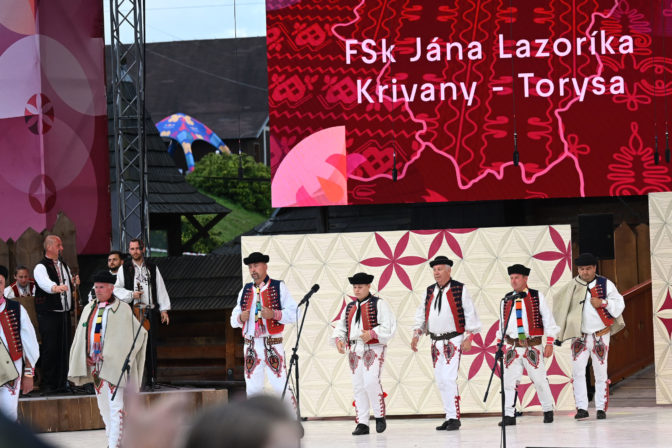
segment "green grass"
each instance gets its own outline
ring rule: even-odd
[[[210,197],[225,207],[232,211],[212,229],[220,235],[224,242],[230,241],[236,237],[248,231],[267,220],[271,215],[266,216],[256,212],[247,210],[238,204],[224,198],[220,198],[204,192],[200,192]]]
[[[218,197],[203,191],[199,191],[203,194],[213,199],[221,205],[231,210],[228,215],[214,226],[209,232],[210,238],[206,240],[201,240],[195,244],[194,250],[198,252],[208,253],[217,247],[252,229],[267,220],[269,216],[265,216],[257,212],[247,210],[238,204],[233,202],[228,199]],[[195,231],[192,225],[183,217],[183,244],[187,241]],[[196,218],[203,224],[209,221],[215,215],[203,215]]]

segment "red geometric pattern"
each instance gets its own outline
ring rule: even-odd
[[[389,281],[394,272],[405,287],[412,291],[411,280],[402,266],[407,265],[411,266],[425,263],[426,259],[416,256],[401,257],[408,244],[409,238],[409,232],[406,232],[398,242],[393,253],[387,241],[378,233],[375,234],[376,241],[385,258],[377,257],[368,258],[360,262],[366,266],[379,267],[386,266],[380,277],[378,285],[378,291],[382,290]]]
[[[566,245],[558,231],[551,226],[549,229],[551,239],[558,250],[557,252],[553,251],[546,251],[535,254],[532,256],[536,259],[544,261],[550,261],[559,260],[552,273],[550,285],[553,286],[561,277],[566,267],[571,269],[571,258],[572,256],[571,241],[568,241]]]

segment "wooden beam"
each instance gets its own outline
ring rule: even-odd
[[[190,223],[197,229],[197,233],[181,247],[183,252],[192,250],[194,244],[202,238],[207,237],[209,230],[213,228],[217,223],[223,219],[227,215],[222,213],[214,216],[205,226],[201,225],[199,221],[195,218],[193,214],[184,215]]]

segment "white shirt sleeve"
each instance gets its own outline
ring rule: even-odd
[[[339,339],[345,342],[347,335],[347,330],[346,311],[348,303],[346,305],[343,310],[341,317],[336,323],[334,329],[332,333],[332,340]]]
[[[34,269],[33,275],[36,282],[42,290],[48,293],[48,294],[52,294],[52,287],[58,285],[50,279],[47,272],[46,267],[42,264],[37,264]]]
[[[297,304],[291,295],[284,281],[281,281],[279,287],[282,312],[281,320],[277,321],[281,324],[289,324],[294,323],[298,320],[299,314]]]
[[[14,292],[12,288],[9,286],[7,286],[4,290],[4,297],[10,299],[16,298],[15,297]]]
[[[377,336],[378,341],[382,344],[387,344],[388,342],[393,336],[396,330],[396,319],[389,305],[383,300],[379,299],[377,303],[377,318],[379,325],[373,329]]]
[[[20,308],[21,312],[21,342],[23,347],[24,357],[34,368],[39,358],[39,347],[34,327],[25,308],[21,304]]]
[[[160,311],[167,311],[171,309],[170,300],[165,285],[158,267],[156,269],[156,277],[155,281],[156,285],[156,290],[158,298],[157,302],[159,306]]]
[[[114,286],[114,296],[127,303],[132,304],[133,302],[133,291],[124,288],[124,270],[122,265],[117,272],[117,278],[116,282]]]
[[[618,291],[616,287],[612,281],[607,279],[607,304],[606,308],[609,313],[615,318],[620,316],[624,310],[625,306],[624,299],[622,295]]]
[[[427,325],[425,318],[425,300],[423,299],[420,304],[416,309],[415,316],[414,318],[415,322],[412,328],[413,332],[415,333],[419,331],[422,334],[426,333]]]
[[[462,299],[462,304],[465,316],[465,330],[474,333],[479,333],[481,328],[481,323],[477,314],[470,294],[465,286],[463,286]]]
[[[237,303],[235,307],[232,312],[230,320],[231,326],[234,328],[242,328],[243,324],[239,322],[238,318],[242,312],[241,307],[241,300],[243,289],[242,287],[238,294]]]
[[[560,330],[560,328],[556,323],[553,315],[548,306],[544,296],[540,291],[539,294],[539,310],[541,315],[544,328],[544,333],[547,337],[554,338],[556,337]]]

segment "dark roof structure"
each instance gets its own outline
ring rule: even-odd
[[[215,310],[235,307],[238,293],[243,285],[240,254],[228,255],[187,256],[155,258],[151,259],[159,268],[171,301],[171,309],[180,311],[195,310]]]
[[[208,126],[224,140],[256,138],[266,123],[268,115],[268,90],[266,44],[266,37],[184,41],[151,43],[146,44],[146,107],[158,121],[174,113],[184,113],[197,119]]]
[[[197,189],[186,182],[183,175],[179,172],[173,160],[167,151],[167,145],[160,136],[152,120],[150,112],[146,111],[146,136],[148,175],[148,194],[150,214],[176,214],[180,215],[219,214],[225,215],[231,213],[229,209],[219,204],[208,196],[199,193]],[[112,95],[108,92],[108,131],[110,174],[111,183],[115,184],[115,178],[116,162],[114,150],[113,131]],[[129,93],[132,86],[128,83]]]

